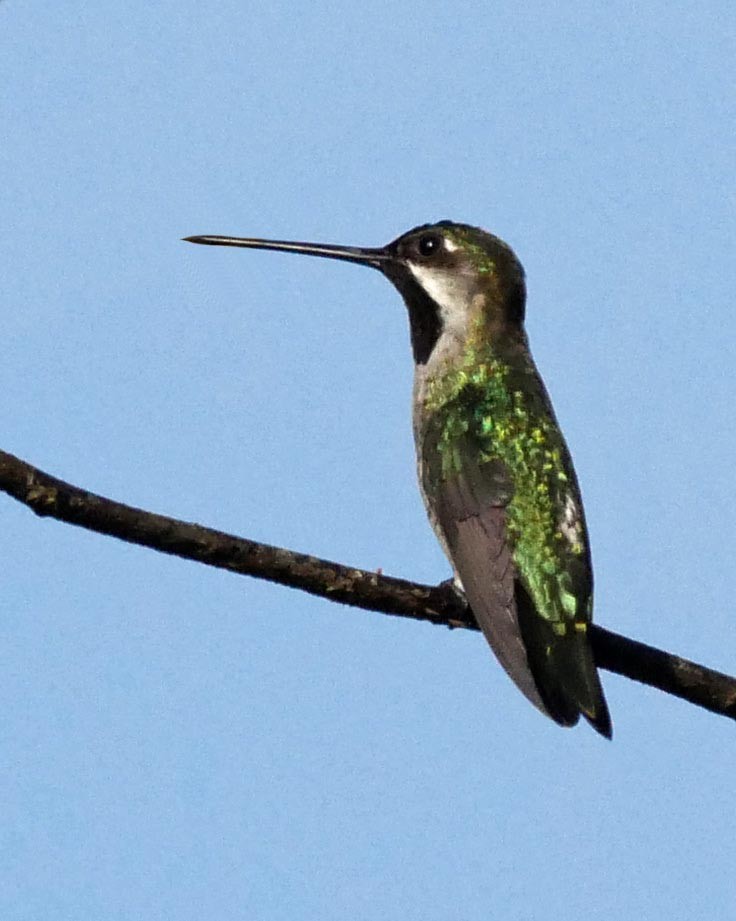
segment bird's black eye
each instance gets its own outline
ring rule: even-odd
[[[442,246],[442,237],[436,234],[425,234],[418,239],[417,246],[418,252],[423,257],[427,258],[433,256],[441,250]]]

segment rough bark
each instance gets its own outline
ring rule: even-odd
[[[346,605],[455,628],[479,629],[469,608],[448,585],[428,586],[359,569],[258,542],[128,506],[68,484],[0,450],[0,489],[30,508],[34,513],[204,564],[295,588]],[[719,714],[736,719],[736,679],[688,660],[596,626],[591,630],[594,652],[598,666],[661,690]]]

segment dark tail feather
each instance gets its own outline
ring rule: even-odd
[[[568,632],[565,636],[556,635],[549,623],[537,614],[530,596],[521,584],[516,582],[517,615],[530,667],[541,696],[550,716],[562,726],[575,726],[581,713],[594,729],[608,739],[612,738],[612,723],[595,664],[587,631]]]
[[[611,740],[613,735],[613,727],[605,697],[601,693],[601,699],[600,704],[595,716],[588,716],[585,712],[583,715],[592,727],[605,738]]]
[[[554,668],[559,668],[566,691],[572,696],[583,716],[594,729],[606,738],[612,739],[612,723],[593,656],[587,631],[574,633],[571,637],[559,638],[557,645],[553,648],[552,659],[560,661]]]

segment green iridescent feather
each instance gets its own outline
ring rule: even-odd
[[[512,358],[500,356],[488,345],[469,344],[462,358],[428,383],[424,401],[441,466],[437,471],[442,480],[461,472],[464,465],[479,466],[481,474],[485,465],[501,463],[508,474],[509,494],[506,506],[506,527],[516,569],[538,612],[562,636],[572,621],[582,630],[591,616],[592,590],[588,552],[580,497],[568,451],[555,419],[545,389],[528,354],[515,354]],[[570,503],[575,513],[564,530],[559,526]]]

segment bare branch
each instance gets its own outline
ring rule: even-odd
[[[250,540],[128,506],[78,488],[53,477],[7,453],[0,451],[0,488],[38,514],[207,565],[271,581],[347,605],[451,627],[478,629],[470,610],[452,590],[444,585],[428,586],[369,572]],[[591,636],[598,666],[654,687],[722,715],[736,719],[736,679],[594,625]]]

